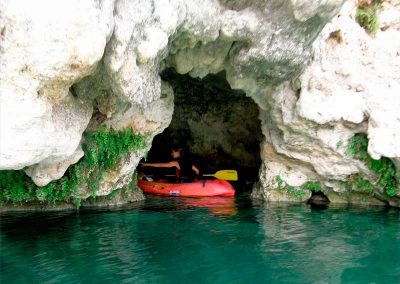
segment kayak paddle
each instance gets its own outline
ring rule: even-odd
[[[238,179],[237,171],[235,170],[222,170],[218,171],[214,174],[203,174],[203,176],[212,176],[220,180],[224,180],[237,181]]]
[[[201,176],[212,176],[220,180],[226,180],[233,181],[237,181],[238,179],[237,171],[235,170],[221,170],[219,171],[218,171],[214,174],[204,174]],[[175,175],[165,175],[163,176],[170,177],[175,177]],[[154,175],[144,175],[147,177],[151,177]]]

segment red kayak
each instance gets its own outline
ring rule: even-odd
[[[194,197],[217,196],[234,196],[235,192],[231,184],[224,180],[207,180],[197,181],[186,183],[172,183],[148,181],[143,180],[139,180],[137,184],[140,189],[145,193],[152,194],[168,196],[177,196]]]

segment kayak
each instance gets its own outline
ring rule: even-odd
[[[171,183],[152,181],[139,180],[137,184],[140,189],[145,193],[158,195],[171,196],[199,197],[214,196],[234,196],[235,192],[231,184],[224,180],[204,180],[185,183]]]

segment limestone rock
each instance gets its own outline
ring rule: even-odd
[[[46,184],[54,177],[61,177],[67,168],[73,161],[77,161],[76,157],[72,157],[79,146],[82,134],[89,122],[92,112],[90,103],[82,101],[76,98],[70,93],[65,97],[54,104],[42,99],[33,97],[27,94],[20,98],[15,94],[2,93],[0,100],[1,110],[0,146],[1,150],[0,164],[2,169],[20,169],[31,164],[31,173],[34,168],[40,168],[42,172],[46,168],[51,168],[52,174],[41,173],[51,179],[50,180],[38,182],[42,185]]]
[[[398,168],[400,154],[400,72],[400,46],[398,4],[393,1],[385,2],[382,14],[382,28],[373,39],[354,21],[355,1],[347,1],[339,15],[323,28],[339,10],[344,0],[311,1],[299,0],[284,1],[170,0],[156,1],[128,0],[69,0],[51,1],[5,0],[0,3],[0,169],[26,169],[36,183],[42,185],[61,176],[68,165],[78,160],[82,133],[103,123],[116,129],[129,127],[141,135],[149,134],[147,144],[170,123],[173,108],[172,91],[164,91],[159,74],[164,68],[173,67],[178,72],[200,77],[223,70],[232,88],[242,90],[259,105],[264,140],[261,147],[262,164],[259,187],[254,191],[267,200],[289,200],[288,196],[278,194],[275,178],[278,174],[288,186],[297,187],[309,180],[320,182],[324,192],[335,191],[334,183],[356,173],[372,176],[363,163],[348,157],[345,153],[349,137],[361,132],[369,135],[369,154],[376,159],[382,156],[392,158]],[[98,195],[106,195],[129,182],[133,172],[144,151],[138,151],[122,162],[118,169],[105,175]],[[88,197],[87,189],[82,188],[78,196]],[[306,200],[311,193],[307,191],[302,200]]]
[[[112,193],[114,190],[123,188],[128,186],[132,181],[134,172],[137,166],[139,161],[143,156],[146,150],[147,149],[142,149],[142,150],[135,152],[128,153],[125,159],[121,161],[119,165],[113,170],[104,173],[102,178],[100,182],[98,191],[96,192],[96,196],[106,196]],[[76,197],[83,199],[87,198],[92,194],[87,187],[81,187],[78,191]]]
[[[261,171],[260,181],[265,191],[265,199],[271,199],[268,192],[274,192],[273,177],[280,174],[285,182],[293,186],[297,184],[295,177],[303,176],[303,180],[320,181],[325,192],[347,190],[336,188],[332,180],[346,180],[349,175],[357,173],[372,177],[368,169],[360,162],[352,159],[346,155],[347,142],[356,133],[368,133],[369,141],[368,152],[375,160],[383,156],[391,158],[396,162],[400,149],[400,113],[397,111],[400,107],[399,49],[400,30],[392,27],[378,33],[375,39],[370,37],[354,20],[355,9],[354,2],[348,1],[340,13],[324,29],[314,45],[316,52],[313,62],[298,79],[275,88],[265,88],[251,92],[263,111],[260,115],[262,121],[265,140],[262,152],[266,171]],[[288,173],[288,167],[297,169],[300,173]],[[392,39],[390,43],[386,38],[389,34]]]
[[[161,91],[160,69],[166,61],[178,70],[198,76],[226,69],[232,82],[247,77],[275,84],[291,78],[301,70],[310,59],[312,40],[340,5],[341,1],[330,1],[326,4],[308,6],[306,1],[296,1],[295,14],[290,3],[281,4],[277,1],[231,4],[224,1],[148,1],[108,0],[99,2],[94,0],[53,1],[47,0],[36,2],[19,0],[15,1],[3,1],[0,6],[2,15],[1,58],[2,74],[0,87],[1,93],[1,169],[17,169],[40,163],[60,162],[69,158],[79,146],[79,137],[87,124],[87,116],[69,120],[67,130],[58,124],[65,111],[51,111],[63,100],[72,101],[69,89],[75,82],[78,101],[85,105],[79,108],[86,109],[96,96],[103,107],[101,93],[113,98],[114,110],[108,108],[107,116],[111,116],[128,104],[146,105],[160,97]],[[306,15],[298,16],[299,7],[308,9]],[[67,107],[71,114],[81,111]],[[95,87],[80,91],[84,85]]]
[[[154,101],[150,104],[143,106],[133,104],[122,113],[117,113],[110,119],[104,123],[117,130],[126,128],[128,127],[132,129],[134,133],[147,137],[153,137],[161,132],[170,124],[174,108],[174,97],[172,88],[166,83],[162,83],[162,95],[160,99]]]
[[[400,30],[390,29],[378,32],[376,39],[370,37],[354,20],[354,5],[350,2],[344,6],[343,11],[334,21],[326,26],[317,42],[324,51],[305,72],[301,77],[302,84],[300,98],[297,104],[297,112],[303,117],[321,124],[343,120],[359,124],[365,119],[368,119],[368,136],[370,140],[368,151],[374,159],[378,159],[382,156],[392,158],[400,156],[400,136],[398,132],[400,128],[400,115],[398,111],[400,104],[400,99],[398,95],[400,88],[400,54]]]
[[[253,186],[252,198],[263,199],[267,201],[280,202],[303,202],[308,200],[311,196],[311,191],[307,190],[300,192],[300,188],[294,188],[295,186],[299,186],[306,182],[307,177],[303,174],[292,169],[285,168],[285,164],[265,162],[261,165],[260,174],[260,181]],[[278,185],[277,177],[282,180],[282,185]],[[291,190],[288,186],[292,186]]]
[[[125,187],[115,190],[107,196],[98,196],[95,201],[90,199],[83,201],[82,206],[85,207],[90,207],[94,206],[99,207],[99,206],[104,207],[113,207],[122,205],[126,205],[128,203],[135,203],[135,206],[141,201],[145,200],[145,197],[143,193],[140,189],[134,187],[130,188],[129,186],[125,186]]]
[[[107,39],[110,35],[113,27],[112,9],[113,1],[107,0],[102,2],[87,0],[58,1],[44,0],[34,2],[21,0],[13,1],[4,0],[0,5],[1,21],[0,26],[1,32],[0,43],[1,47],[0,60],[1,77],[0,82],[0,169],[18,169],[43,162],[46,165],[66,162],[74,152],[78,148],[82,133],[85,129],[91,116],[90,102],[78,99],[69,92],[70,86],[91,72],[96,63],[102,58]]]
[[[364,194],[348,192],[339,194],[334,192],[327,192],[326,194],[331,204],[336,204],[357,205],[378,206],[384,206],[386,203],[376,198],[364,195]]]
[[[71,164],[75,164],[77,162],[83,157],[84,153],[79,144],[77,150],[67,159],[57,163],[54,163],[54,160],[47,163],[44,161],[36,165],[31,166],[25,169],[26,174],[32,178],[36,185],[40,186],[44,186],[53,180],[56,180],[61,178]]]
[[[129,127],[136,133],[140,135],[146,139],[147,148],[138,150],[138,151],[129,153],[116,169],[105,173],[100,182],[99,189],[96,194],[98,196],[105,196],[110,194],[113,190],[121,188],[128,185],[132,181],[132,177],[140,160],[144,157],[146,153],[151,147],[151,139],[156,135],[162,132],[169,124],[171,122],[173,110],[173,101],[172,90],[167,85],[163,87],[163,97],[149,105],[141,108],[134,104],[125,112],[105,122],[105,124],[117,130]],[[83,189],[79,192],[88,192]]]

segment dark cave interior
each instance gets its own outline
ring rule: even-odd
[[[147,162],[166,162],[171,160],[171,147],[178,145],[185,150],[186,155],[190,155],[196,165],[202,173],[213,173],[222,169],[233,169],[238,171],[239,180],[232,183],[237,191],[247,191],[251,189],[252,185],[258,178],[258,171],[261,163],[260,152],[260,146],[262,135],[257,105],[251,98],[247,97],[243,91],[231,89],[223,72],[208,75],[202,79],[193,78],[188,75],[179,75],[172,69],[168,69],[161,74],[162,79],[170,84],[174,90],[174,112],[172,120],[168,128],[154,138],[151,149],[147,156]],[[172,169],[153,169],[166,174],[172,174]]]

